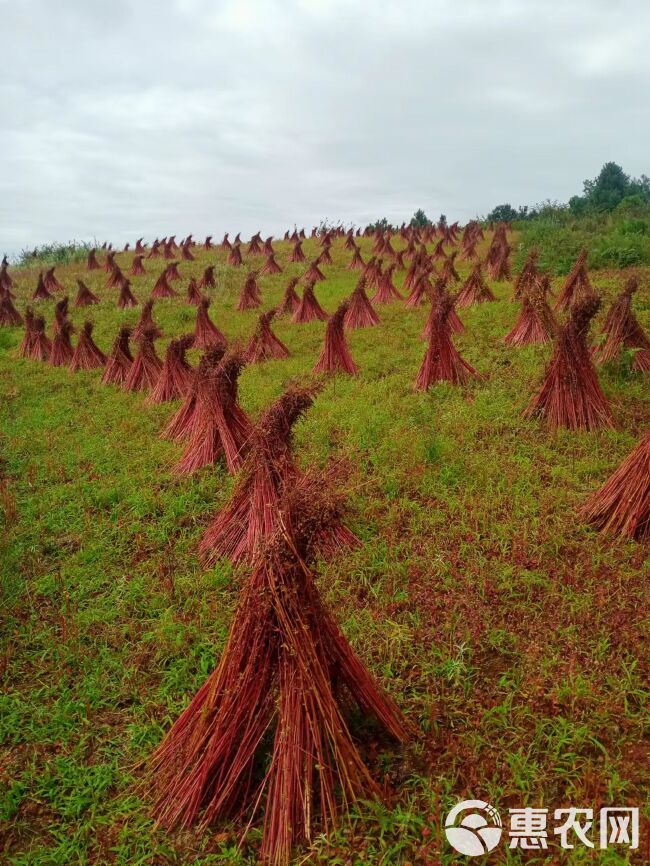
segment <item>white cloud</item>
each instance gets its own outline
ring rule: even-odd
[[[277,235],[295,222],[311,226],[325,216],[356,222],[385,215],[400,221],[420,205],[433,214],[465,219],[502,201],[530,204],[547,197],[566,199],[608,159],[616,159],[633,175],[646,171],[647,120],[638,110],[650,86],[650,64],[642,40],[650,22],[650,5],[639,0],[611,4],[603,0],[503,0],[450,3],[446,0],[133,0],[68,0],[60,5],[42,0],[0,1],[3,26],[3,71],[0,94],[2,116],[0,196],[3,208],[2,245],[10,250],[51,240],[95,236],[121,243],[141,234],[262,230]]]

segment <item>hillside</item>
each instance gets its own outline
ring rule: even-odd
[[[551,346],[512,348],[502,342],[519,312],[509,282],[489,283],[498,300],[458,311],[466,329],[453,340],[480,377],[462,388],[439,384],[423,394],[412,388],[426,347],[421,337],[429,306],[406,310],[402,302],[379,307],[379,326],[346,332],[360,375],[329,378],[295,431],[295,453],[300,466],[326,469],[334,460],[337,489],[345,496],[347,523],[364,543],[318,565],[318,587],[352,645],[414,725],[415,737],[399,750],[356,718],[350,722],[366,762],[388,791],[387,805],[357,809],[352,825],[296,854],[296,863],[457,863],[441,832],[441,818],[457,800],[480,796],[500,807],[644,804],[650,784],[648,621],[650,551],[648,545],[597,534],[577,520],[576,510],[625,458],[649,427],[650,387],[626,362],[599,367],[600,381],[611,405],[615,428],[589,433],[555,431],[520,416],[540,382]],[[141,781],[151,752],[219,661],[246,569],[222,562],[207,570],[198,563],[197,544],[209,520],[229,498],[234,480],[220,465],[183,478],[172,473],[183,447],[158,437],[178,404],[145,405],[143,396],[100,384],[100,372],[72,372],[15,357],[23,328],[0,328],[0,506],[2,510],[2,693],[0,697],[0,850],[13,866],[32,864],[255,864],[260,833],[258,821],[238,852],[240,822],[210,830],[154,831]],[[264,260],[246,255],[241,269],[226,265],[226,251],[196,246],[174,286],[181,296],[155,302],[154,317],[165,336],[155,344],[161,358],[170,339],[193,330],[196,309],[183,303],[188,279],[215,264],[210,315],[232,344],[245,347],[262,310],[235,310],[245,274]],[[326,328],[322,321],[300,325],[278,316],[272,328],[292,353],[288,359],[246,366],[240,378],[240,403],[254,419],[292,382],[310,381]],[[102,299],[98,305],[69,311],[77,331],[91,318],[97,344],[107,353],[121,324],[137,322],[142,307],[120,311],[105,272],[79,262],[56,266],[56,275],[73,302],[79,277]],[[315,294],[330,314],[359,280],[340,237]],[[275,241],[281,274],[259,277],[264,311],[278,305],[290,275],[301,276],[306,266],[289,262],[291,243]],[[609,270],[590,272],[603,303],[591,335],[597,334],[628,273]],[[39,265],[11,270],[19,310],[23,312],[37,284]],[[133,293],[143,303],[166,262],[144,258],[145,275],[131,277]],[[635,311],[650,332],[649,269],[642,269]],[[54,300],[34,303],[51,330]],[[302,243],[308,263],[321,252],[316,238]],[[371,256],[372,237],[358,239],[364,261]],[[134,253],[119,253],[115,258],[126,274]],[[458,265],[463,280],[472,264]],[[478,248],[483,258],[490,236]]]

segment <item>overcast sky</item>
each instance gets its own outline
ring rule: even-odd
[[[431,216],[465,220],[504,201],[517,205],[549,198],[567,200],[611,158],[633,175],[649,172],[650,10],[649,0],[457,0],[267,0],[0,0],[0,109],[0,248],[15,252],[24,246],[75,238],[123,241],[170,233],[220,236],[225,230],[278,234],[294,224],[309,227],[324,218],[361,223],[383,216],[402,222],[421,206]]]

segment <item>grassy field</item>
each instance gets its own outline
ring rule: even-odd
[[[455,342],[483,378],[466,388],[436,387],[425,395],[412,390],[423,352],[424,309],[380,308],[380,326],[348,334],[360,376],[330,380],[296,431],[296,454],[301,465],[323,466],[331,458],[344,461],[351,524],[364,546],[318,568],[319,587],[360,655],[415,724],[419,736],[404,751],[364,738],[363,753],[390,793],[386,805],[367,804],[339,834],[297,854],[296,863],[386,864],[471,862],[452,851],[441,832],[441,818],[459,799],[482,797],[507,814],[508,807],[594,807],[627,804],[647,807],[650,782],[649,547],[598,536],[575,520],[576,509],[630,451],[649,424],[650,388],[624,364],[601,370],[601,382],[611,402],[617,429],[587,434],[552,431],[521,418],[550,354],[549,348],[508,349],[501,341],[517,317],[509,283],[493,285],[498,301],[460,312],[467,329]],[[15,358],[23,329],[0,329],[0,489],[2,570],[0,675],[0,861],[17,866],[72,866],[78,864],[253,864],[260,831],[254,829],[239,852],[237,828],[222,825],[211,832],[154,832],[141,784],[150,752],[218,661],[243,575],[225,563],[206,572],[197,563],[197,542],[210,516],[227,500],[234,481],[219,467],[182,479],[170,472],[182,449],[157,437],[174,406],[144,407],[142,397],[100,385],[98,372],[74,373]],[[255,417],[292,381],[309,377],[322,342],[325,324],[295,325],[281,319],[273,326],[293,356],[246,369],[241,378],[241,404]],[[211,316],[232,341],[247,341],[259,313],[233,310],[247,268],[226,268],[224,252],[198,250],[196,262],[182,263],[180,290],[209,263],[217,264]],[[93,318],[97,343],[107,352],[120,323],[136,321],[140,310],[119,311],[103,271],[87,273],[81,263],[56,268],[73,301],[78,275],[103,299],[99,306],[70,312],[76,325]],[[490,862],[635,864],[641,852],[591,852],[581,847],[561,855],[509,852],[503,841]],[[344,269],[351,256],[338,239],[316,295],[330,313],[352,289],[359,275]],[[153,312],[167,339],[192,329],[195,311],[179,299],[157,301]],[[284,274],[260,279],[265,309],[277,304],[289,276],[305,269],[288,262],[289,244],[276,244]],[[131,283],[138,300],[145,300],[164,263],[157,258]],[[21,311],[36,285],[37,268],[13,271]],[[607,303],[623,285],[623,273],[598,272],[592,278]],[[634,302],[641,323],[650,330],[650,301],[644,288]],[[37,303],[51,326],[54,303]],[[316,241],[306,241],[305,253],[316,256]],[[116,256],[126,270],[133,254]],[[365,259],[371,242],[360,240]]]

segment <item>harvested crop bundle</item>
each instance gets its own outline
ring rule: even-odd
[[[190,334],[171,341],[168,345],[164,362],[155,385],[145,402],[154,404],[171,401],[185,397],[191,387],[194,372],[185,357],[185,353],[193,344],[194,336]]]
[[[313,261],[303,276],[303,280],[305,284],[313,284],[320,281],[324,281],[325,277],[320,270],[316,261]]]
[[[10,327],[15,326],[23,325],[23,319],[13,303],[12,297],[9,291],[5,289],[0,292],[0,326]]]
[[[178,281],[182,280],[182,277],[178,269],[178,261],[173,261],[167,266],[166,271],[166,276],[167,282]]]
[[[603,329],[605,340],[594,349],[594,357],[597,362],[604,363],[612,361],[618,358],[623,348],[635,350],[631,367],[639,372],[650,373],[650,340],[639,323],[632,309],[632,297],[638,288],[638,279],[633,276],[628,279],[624,288],[620,295],[616,298],[607,314]]]
[[[455,385],[464,384],[472,377],[478,377],[476,370],[463,359],[453,343],[451,326],[449,320],[454,307],[454,298],[445,292],[435,298],[429,320],[428,347],[415,383],[416,390],[427,391],[433,383],[448,382]]]
[[[227,264],[234,266],[241,266],[243,263],[241,252],[240,244],[238,243],[231,247],[229,254],[227,258]]]
[[[76,346],[70,362],[70,371],[75,372],[82,370],[96,369],[105,366],[107,358],[105,354],[98,348],[93,339],[94,324],[90,321],[86,321],[83,326]]]
[[[70,365],[74,354],[74,350],[71,343],[71,336],[74,331],[72,323],[68,320],[64,319],[56,330],[53,337],[49,357],[49,362],[52,366],[59,367],[66,367]]]
[[[563,427],[575,430],[581,429],[588,430],[613,426],[609,404],[600,386],[595,368],[592,362],[587,341],[590,323],[600,307],[600,300],[594,295],[586,297],[572,307],[569,319],[558,331],[553,358],[548,367],[540,389],[524,412],[526,418],[543,417],[552,428]]]
[[[188,437],[193,425],[194,417],[197,407],[198,384],[213,370],[221,363],[225,353],[224,348],[220,347],[207,350],[200,359],[197,369],[193,373],[190,386],[182,404],[161,434],[161,438],[176,441],[182,441]]]
[[[516,346],[543,344],[551,341],[555,336],[557,324],[547,301],[549,281],[547,276],[539,276],[524,290],[521,298],[522,306],[516,322],[512,329],[504,339],[505,344]]]
[[[393,283],[393,277],[396,267],[396,263],[392,263],[382,274],[377,284],[377,289],[371,301],[377,304],[389,304],[396,300],[400,300],[404,299]]]
[[[89,251],[87,259],[86,270],[90,271],[102,268],[96,256],[96,249],[94,248]]]
[[[156,328],[149,328],[138,334],[137,341],[138,349],[123,385],[125,391],[149,391],[154,388],[158,380],[162,366],[162,362],[155,349],[155,341],[157,334]]]
[[[264,265],[260,271],[261,275],[271,275],[281,273],[282,269],[277,262],[273,253],[270,253],[267,257]]]
[[[44,277],[41,271],[37,281],[37,286],[32,296],[32,300],[51,300],[54,296],[48,289],[45,283]]]
[[[123,285],[126,279],[122,271],[117,264],[115,264],[108,277],[106,284],[106,288],[121,288]]]
[[[245,358],[248,363],[256,363],[271,359],[283,359],[289,357],[290,353],[287,347],[273,332],[271,328],[271,322],[275,314],[275,310],[271,310],[259,316],[258,325],[245,352]]]
[[[104,264],[102,267],[106,273],[110,274],[116,266],[115,259],[116,253],[112,251],[108,251],[106,259]]]
[[[236,563],[242,561],[252,562],[263,545],[278,529],[281,503],[291,497],[291,512],[304,518],[308,511],[316,509],[320,522],[313,537],[314,553],[332,555],[341,548],[359,546],[359,540],[342,522],[340,507],[327,491],[331,486],[332,469],[315,477],[303,475],[297,467],[293,454],[293,427],[313,402],[316,389],[290,387],[262,416],[251,433],[250,448],[230,500],[209,525],[201,539],[200,553],[203,564],[208,568],[220,558],[229,558]]]
[[[242,287],[236,310],[241,311],[258,308],[262,302],[257,283],[257,272],[254,271],[249,273]]]
[[[123,309],[137,306],[139,302],[132,292],[130,281],[126,278],[121,287],[117,303],[118,308]]]
[[[351,260],[347,267],[348,270],[364,270],[365,264],[362,257],[360,248],[355,245],[354,248],[354,252]]]
[[[263,253],[261,242],[261,236],[259,232],[251,237],[248,248],[247,253],[249,255],[262,255]]]
[[[477,263],[462,287],[458,295],[456,302],[456,307],[463,308],[482,303],[497,300],[484,279],[481,264]]]
[[[210,299],[206,297],[202,297],[198,305],[194,335],[194,347],[204,349],[210,348],[216,346],[222,346],[225,348],[227,341],[224,335],[212,321],[209,316],[208,309],[210,305]]]
[[[19,356],[33,360],[45,361],[48,359],[51,349],[51,343],[45,332],[45,319],[41,316],[35,316],[29,308],[25,315],[25,334],[19,350]]]
[[[589,278],[586,263],[588,255],[588,251],[583,248],[566,279],[565,283],[557,299],[555,309],[566,309],[574,304],[594,295],[594,291]]]
[[[531,287],[537,282],[540,277],[540,273],[537,266],[537,262],[539,255],[538,249],[532,249],[529,253],[522,269],[515,280],[513,291],[513,299],[518,300],[524,297]]]
[[[130,350],[129,343],[129,339],[131,335],[131,329],[124,325],[120,329],[107,360],[104,372],[101,381],[104,384],[109,384],[122,385],[126,378],[133,362],[133,357]]]
[[[151,293],[151,298],[158,299],[177,296],[177,292],[170,286],[168,276],[168,271],[166,268],[160,275],[155,283]]]
[[[408,295],[405,299],[404,304],[406,308],[414,308],[423,304],[430,300],[432,295],[432,287],[429,278],[429,274],[427,270],[421,269],[412,284],[412,288]]]
[[[83,307],[96,304],[100,302],[99,297],[93,293],[85,283],[81,279],[77,279],[78,290],[75,301],[75,307]]]
[[[187,289],[186,302],[188,305],[199,306],[203,296],[200,288],[195,278],[191,277],[189,281]]]
[[[134,256],[131,267],[129,271],[129,275],[143,275],[146,273],[145,269],[143,265],[143,260],[144,256],[142,254]]]
[[[302,262],[306,260],[306,257],[303,251],[302,246],[300,240],[296,240],[289,258],[289,261],[294,262]]]
[[[133,340],[137,342],[145,332],[154,332],[154,340],[163,336],[163,332],[154,321],[152,312],[154,304],[154,300],[150,298],[143,306],[140,317],[132,336]]]
[[[317,320],[324,321],[328,320],[328,315],[321,306],[316,298],[314,290],[314,284],[308,284],[304,287],[303,296],[291,320],[295,323],[305,323]]]
[[[216,284],[214,272],[215,268],[212,264],[211,266],[206,267],[202,276],[198,283],[198,287],[204,289],[210,288],[214,288]]]
[[[405,721],[393,701],[384,694],[360,660],[320,598],[313,575],[301,555],[302,542],[291,525],[288,509],[282,509],[282,527],[260,553],[244,588],[221,661],[158,748],[153,759],[154,783],[158,794],[155,809],[159,824],[186,827],[198,820],[206,826],[236,810],[246,810],[251,822],[263,808],[265,817],[260,860],[279,866],[288,866],[294,844],[312,839],[314,815],[319,815],[319,833],[327,833],[336,826],[341,800],[344,810],[360,799],[381,798],[381,789],[365,767],[344,718],[345,705],[340,685],[364,714],[374,716],[387,733],[402,742],[408,735]],[[258,786],[254,779],[258,765],[268,765]],[[266,735],[275,729],[273,745]]]
[[[460,282],[460,277],[455,267],[455,260],[457,256],[457,252],[453,251],[445,261],[441,273],[441,277],[447,281],[445,282]]]
[[[352,375],[357,375],[358,368],[352,357],[348,347],[344,328],[346,315],[349,308],[349,301],[344,301],[330,318],[327,324],[323,348],[320,356],[314,368],[314,373],[331,373],[342,372]]]
[[[214,368],[199,368],[197,375],[195,409],[187,436],[186,450],[174,470],[176,474],[190,474],[205,466],[214,465],[223,459],[229,472],[233,474],[240,469],[246,452],[251,431],[251,421],[238,403],[238,379],[244,364],[244,358],[233,354]]]
[[[374,309],[366,293],[365,287],[366,283],[365,278],[361,277],[350,298],[348,304],[348,308],[345,318],[345,327],[352,329],[370,327],[379,324],[380,320],[378,315]]]
[[[292,277],[286,286],[280,306],[280,314],[286,314],[290,315],[294,314],[300,305],[300,299],[296,291],[296,287],[299,281],[298,277]]]
[[[56,335],[61,329],[64,323],[68,321],[69,300],[67,296],[58,302],[55,306],[54,314],[55,316],[53,324],[53,334]]]
[[[650,541],[650,429],[640,442],[602,487],[591,495],[579,513],[580,518],[600,530],[621,537],[628,537],[640,541]]]

